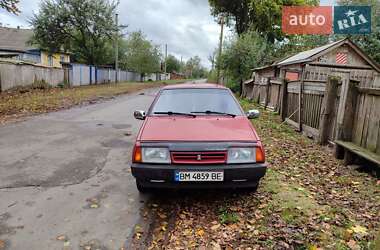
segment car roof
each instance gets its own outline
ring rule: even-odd
[[[202,83],[187,83],[183,84],[180,84],[170,85],[163,87],[164,91],[166,89],[199,89],[203,88],[208,89],[227,89],[227,88],[221,85],[216,84]]]

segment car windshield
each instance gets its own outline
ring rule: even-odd
[[[230,92],[225,89],[173,89],[163,90],[160,95],[151,112],[151,114],[164,113],[164,112],[179,113],[202,115],[221,115],[225,114],[238,116],[242,115],[242,111]]]

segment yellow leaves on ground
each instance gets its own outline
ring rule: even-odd
[[[354,233],[365,236],[365,235],[369,234],[368,233],[366,228],[359,225],[358,225],[351,227],[351,229]]]
[[[203,229],[198,229],[196,233],[197,236],[202,237],[204,236],[205,232]]]

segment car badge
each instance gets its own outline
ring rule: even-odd
[[[197,156],[197,161],[201,161],[202,159],[201,155],[199,153]]]

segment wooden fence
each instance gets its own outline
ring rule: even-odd
[[[380,164],[380,75],[369,70],[347,70],[319,67],[307,65],[300,80],[288,82],[284,80],[271,78],[257,82],[253,82],[245,85],[245,96],[267,108],[279,112],[284,120],[307,135],[316,139],[322,144],[332,143],[338,145],[337,155],[338,159],[344,155],[348,155],[345,159],[348,164],[352,158],[348,152],[353,152],[367,159],[369,154],[371,160]],[[346,149],[345,154],[342,153],[342,148]]]

